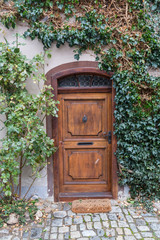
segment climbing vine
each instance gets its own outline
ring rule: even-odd
[[[159,17],[160,11],[160,0],[103,0],[99,1],[95,0],[65,0],[53,1],[27,0],[15,1],[7,3],[2,1],[0,14],[2,23],[8,28],[15,28],[17,21],[26,22],[28,29],[24,32],[24,36],[33,39],[38,38],[43,44],[45,49],[49,49],[54,42],[58,48],[67,42],[70,47],[74,47],[75,59],[79,60],[81,55],[85,51],[89,49],[93,51],[95,55],[95,60],[99,62],[99,68],[108,71],[114,72],[113,79],[116,92],[115,103],[116,101],[115,120],[115,133],[117,137],[118,145],[116,154],[118,163],[119,175],[120,183],[129,185],[132,197],[147,198],[153,199],[160,198],[160,160],[159,144],[160,144],[159,122],[160,118],[159,103],[159,97],[160,78],[151,76],[148,73],[150,68],[160,68],[160,21]]]

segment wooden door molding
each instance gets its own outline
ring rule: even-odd
[[[93,74],[111,78],[110,77],[114,74],[112,73],[106,73],[105,71],[101,71],[98,67],[98,62],[83,61],[78,62],[74,62],[61,65],[52,69],[46,74],[47,80],[47,85],[51,85],[55,91],[53,92],[55,100],[57,100],[59,88],[58,90],[58,81],[60,78],[68,76],[74,74],[82,74],[84,73],[89,74]],[[81,88],[74,89],[70,88],[70,91],[67,91],[67,93],[74,92],[108,92],[112,92],[112,149],[112,164],[111,169],[112,189],[112,193],[110,197],[116,199],[117,197],[118,189],[117,166],[117,162],[114,153],[117,147],[117,142],[116,137],[113,133],[114,129],[113,124],[115,120],[114,115],[115,104],[114,100],[115,94],[115,90],[112,83],[111,89],[102,87],[102,88],[87,89]],[[59,169],[58,150],[53,156],[48,159],[47,168],[48,190],[48,195],[51,196],[54,194],[54,201],[59,201]],[[47,128],[47,133],[50,138],[54,139],[56,145],[58,148],[58,118],[54,118],[48,115],[46,120]],[[59,93],[62,93],[67,90],[62,88]],[[96,197],[101,197],[100,195]]]

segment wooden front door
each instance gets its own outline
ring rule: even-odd
[[[59,147],[59,200],[70,200],[78,198],[98,198],[111,197],[112,184],[111,177],[111,167],[112,163],[111,160],[112,152],[111,135],[112,127],[111,96],[112,96],[111,92],[105,92],[87,93],[83,92],[79,93],[73,93],[71,92],[67,93],[65,92],[58,94],[59,106],[58,131]]]

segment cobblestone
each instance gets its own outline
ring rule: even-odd
[[[136,225],[138,226],[142,226],[146,225],[146,222],[142,219],[136,219]]]
[[[160,231],[160,224],[156,223],[151,223],[150,226],[153,230]]]
[[[44,235],[44,239],[46,240],[49,239],[49,232],[46,232]]]
[[[11,240],[12,238],[12,236],[8,235],[9,236],[4,236],[0,238],[2,240]]]
[[[103,229],[98,229],[97,231],[97,235],[100,236],[104,236],[105,233]]]
[[[133,232],[136,233],[138,232],[137,228],[135,224],[130,224],[130,227]]]
[[[50,235],[50,239],[57,239],[57,234],[55,233]]]
[[[133,236],[125,236],[124,239],[127,240],[135,240],[137,239]]]
[[[58,231],[57,229],[59,228],[56,227],[51,227],[51,233],[54,233]]]
[[[152,237],[154,235],[150,232],[143,232],[140,234],[144,237]]]
[[[158,215],[154,214],[141,212],[133,208],[126,207],[124,208],[122,204],[117,204],[119,203],[113,200],[112,211],[109,213],[85,214],[76,214],[72,212],[70,204],[66,203],[58,203],[53,203],[49,206],[45,205],[46,208],[51,206],[51,211],[46,218],[42,218],[42,224],[35,223],[33,222],[22,228],[18,227],[12,227],[0,228],[0,240],[70,240],[68,239],[77,240],[143,240],[156,240],[160,239],[160,219]]]
[[[72,225],[72,218],[70,217],[66,217],[64,220],[64,224],[67,225]]]
[[[149,227],[147,226],[138,226],[137,228],[141,231],[149,231]]]
[[[80,229],[81,231],[86,230],[86,225],[84,224],[80,224]]]
[[[119,226],[120,227],[129,227],[128,223],[125,221],[120,221],[118,222]]]
[[[1,229],[0,232],[0,234],[9,234],[9,230],[5,229]]]
[[[152,223],[156,222],[155,223],[159,222],[159,221],[157,218],[153,217],[146,217],[144,218],[147,222]]]
[[[96,236],[96,233],[92,230],[86,230],[82,232],[82,234],[85,238],[86,237]]]
[[[107,221],[103,221],[102,223],[105,228],[108,228],[109,226],[109,222]]]
[[[74,224],[79,224],[83,223],[83,218],[80,216],[75,216],[74,219]]]
[[[80,232],[78,231],[74,231],[76,232],[71,232],[71,233],[70,237],[73,238],[79,238],[80,236]]]
[[[62,226],[62,224],[63,220],[61,219],[54,219],[52,222],[52,226],[58,226],[56,227]]]
[[[94,222],[100,221],[100,219],[99,215],[93,215],[92,220]]]
[[[54,213],[53,212],[53,216],[57,218],[63,218],[67,215],[66,211],[58,211]]]
[[[115,239],[118,240],[123,240],[123,237],[121,236],[119,236]]]
[[[59,229],[59,233],[64,233],[69,232],[69,227],[60,227]]]
[[[115,229],[106,229],[106,234],[108,237],[115,236]]]
[[[100,217],[103,221],[108,220],[107,215],[106,213],[100,213]]]
[[[18,237],[14,237],[13,240],[20,240],[20,238]]]
[[[132,235],[131,230],[128,228],[124,228],[124,231],[125,235]]]
[[[90,222],[91,220],[91,216],[84,216],[84,221],[86,222]]]
[[[31,239],[40,238],[42,231],[42,229],[40,228],[32,228],[31,231],[30,239],[31,237]]]
[[[102,227],[101,222],[94,222],[94,228],[97,229],[102,229]]]
[[[116,214],[108,214],[109,220],[117,220],[117,218]]]
[[[160,238],[160,231],[155,231],[155,235],[159,238]]]
[[[134,222],[133,218],[129,215],[126,215],[126,218],[128,222]]]
[[[136,238],[137,239],[142,239],[141,235],[139,233],[135,233],[134,235]]]
[[[91,222],[87,222],[86,226],[87,224],[87,229],[89,229],[89,230],[93,228],[92,225],[93,227],[93,223]]]
[[[111,223],[111,227],[115,228],[116,226],[117,228],[117,223],[118,222],[114,221],[109,222]]]
[[[123,229],[121,228],[116,228],[116,231],[118,235],[122,235],[123,233]]]

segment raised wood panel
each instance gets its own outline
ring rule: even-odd
[[[69,105],[67,108],[67,131],[73,136],[98,136],[99,133],[102,132],[102,103],[100,100],[99,102],[80,100],[82,101],[73,101],[68,103]],[[86,122],[83,121],[83,118],[85,118]]]
[[[83,137],[83,139],[90,138],[104,139],[103,132],[106,132],[110,121],[109,116],[110,112],[106,109],[110,109],[111,103],[110,99],[111,97],[111,93],[105,94],[107,93],[84,93],[82,94],[63,94],[59,95],[60,104],[63,112],[63,137],[62,135],[63,140],[69,140],[79,139]],[[85,115],[87,118],[87,122],[83,123],[83,118]]]
[[[72,177],[73,180],[82,179],[97,179],[101,176],[103,175],[102,168],[102,155],[97,151],[92,150],[88,151],[72,151],[70,155],[68,157],[68,175]]]
[[[86,185],[86,187],[88,183],[88,188],[90,192],[91,187],[89,186],[92,185],[97,184],[104,185],[104,189],[106,189],[106,184],[109,190],[110,186],[110,161],[105,161],[110,159],[111,154],[111,150],[110,145],[105,143],[105,141],[97,143],[96,140],[92,146],[78,146],[76,142],[65,142],[61,149],[64,157],[63,159],[63,163],[61,169],[61,182],[65,185],[70,184],[68,185],[72,185],[71,188],[76,184],[80,185],[82,183]]]

